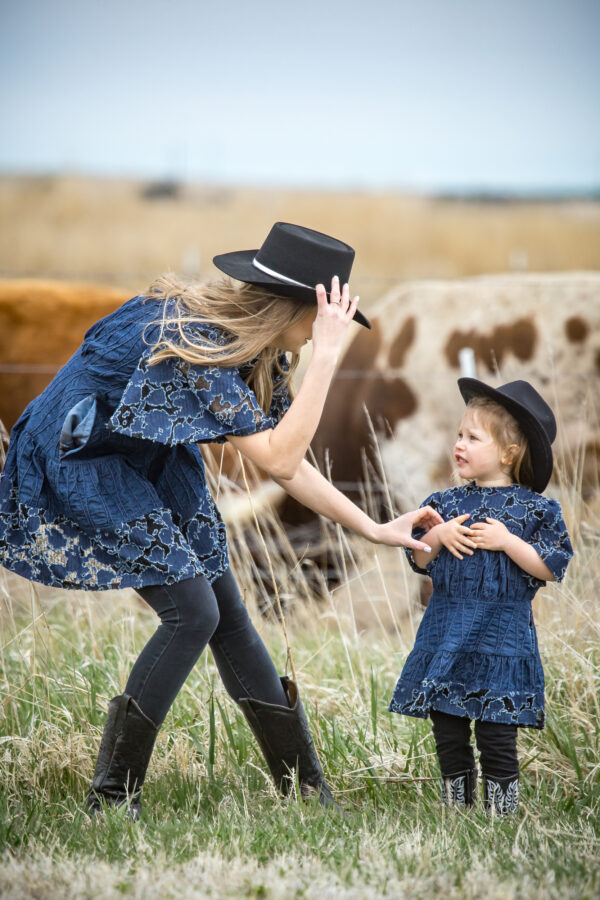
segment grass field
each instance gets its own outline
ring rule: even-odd
[[[543,588],[536,599],[536,615],[547,679],[548,725],[544,732],[521,731],[522,804],[515,819],[488,819],[481,807],[467,813],[443,809],[439,801],[436,763],[429,723],[387,714],[388,699],[418,623],[417,579],[407,568],[402,552],[345,538],[332,526],[327,537],[340,559],[345,545],[345,580],[333,591],[312,589],[285,547],[271,559],[279,594],[284,603],[297,678],[329,781],[347,816],[277,797],[244,719],[222,689],[209,653],[205,655],[191,675],[161,730],[144,789],[145,820],[134,826],[117,810],[96,825],[88,822],[83,806],[109,698],[120,693],[134,658],[154,627],[154,618],[131,592],[92,595],[39,588],[2,572],[2,615],[0,755],[0,897],[22,900],[119,897],[420,898],[594,898],[600,894],[600,648],[597,599],[600,582],[600,514],[596,496],[585,506],[574,486],[564,485],[559,494],[577,550],[566,583]],[[265,603],[242,538],[231,528],[234,564],[264,638],[283,672],[287,650],[275,615],[262,617],[255,610]]]
[[[554,492],[562,504],[577,553],[565,583],[541,589],[534,606],[547,681],[548,726],[543,732],[521,731],[522,802],[518,815],[510,820],[489,819],[480,806],[468,813],[443,809],[439,799],[437,767],[429,723],[387,714],[387,703],[420,619],[419,580],[408,568],[401,551],[373,547],[330,527],[325,536],[339,562],[340,585],[330,591],[307,562],[297,561],[274,517],[261,516],[261,526],[278,538],[270,561],[284,608],[296,675],[326,773],[345,817],[277,797],[244,719],[224,691],[208,652],[196,666],[161,730],[144,789],[145,819],[133,826],[119,810],[93,825],[83,809],[109,699],[121,692],[132,664],[156,622],[131,591],[92,594],[47,590],[0,571],[0,897],[15,900],[78,898],[337,898],[559,898],[591,900],[600,894],[600,490],[581,500],[581,466],[576,460]],[[140,184],[76,179],[13,179],[0,177],[0,274],[100,281],[138,289],[167,266],[192,276],[208,274],[213,253],[249,246],[277,219],[297,221],[343,237],[358,248],[355,285],[368,306],[401,278],[449,277],[513,270],[551,271],[600,268],[600,204],[473,204],[386,195],[320,195],[183,187],[179,195],[148,202]],[[273,602],[237,527],[230,525],[233,563],[249,607],[282,673],[288,654],[276,613],[258,614]]]

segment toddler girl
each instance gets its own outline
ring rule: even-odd
[[[470,740],[472,719],[481,763],[486,809],[505,815],[518,807],[518,762],[516,745],[517,727],[544,728],[544,679],[532,613],[532,598],[544,582],[562,579],[573,551],[558,503],[541,495],[550,478],[553,464],[551,446],[557,432],[553,411],[529,383],[518,380],[495,389],[473,378],[460,378],[458,384],[467,407],[459,426],[454,455],[459,474],[466,484],[430,495],[424,502],[439,512],[445,521],[418,537],[431,546],[431,555],[420,550],[406,551],[413,570],[431,576],[434,590],[389,706],[390,711],[422,718],[431,717],[442,778],[442,798],[463,807],[475,803],[476,769]]]

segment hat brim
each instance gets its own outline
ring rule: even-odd
[[[519,424],[528,440],[532,463],[533,473],[533,488],[537,493],[542,493],[549,482],[553,469],[553,457],[551,445],[543,428],[538,421],[526,407],[494,388],[476,379],[464,377],[458,379],[458,387],[466,404],[472,397],[485,397],[493,400],[510,412]]]
[[[252,262],[259,250],[248,250],[246,251],[236,251],[218,255],[213,258],[214,265],[226,274],[237,280],[264,288],[277,295],[294,299],[307,304],[316,305],[317,301],[314,288],[303,287],[286,283],[257,269]],[[371,322],[357,309],[352,319],[371,330]]]

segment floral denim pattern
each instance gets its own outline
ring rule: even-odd
[[[436,558],[423,569],[416,566],[409,550],[406,554],[414,570],[431,576],[434,590],[416,636],[415,645],[405,664],[390,703],[390,711],[425,718],[431,709],[462,717],[542,728],[544,724],[544,680],[531,604],[536,591],[544,583],[524,572],[503,552],[480,550],[459,560],[443,547]],[[482,488],[472,484],[432,494],[422,505],[430,505],[439,511],[445,521],[465,513],[470,515],[467,524],[492,518],[502,521],[510,531],[534,546],[557,580],[562,580],[573,551],[558,503],[517,484],[495,488]],[[424,533],[416,529],[415,537]]]
[[[174,357],[151,366],[151,348],[158,336],[158,302],[137,296],[89,329],[79,349],[41,395],[29,405],[13,429],[4,471],[0,477],[0,563],[24,577],[54,586],[95,590],[171,583],[202,574],[212,582],[228,568],[226,529],[207,487],[199,442],[223,442],[229,434],[246,435],[275,426],[291,402],[281,374],[274,372],[274,396],[268,416],[264,413],[246,382],[255,360],[239,368],[193,365]],[[231,336],[217,328],[196,326],[194,338],[222,347]],[[284,355],[278,360],[283,371],[288,365]]]

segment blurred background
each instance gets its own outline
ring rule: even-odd
[[[393,459],[407,442],[422,391],[437,399],[438,419],[426,421],[425,436],[394,480],[406,483],[406,470],[423,469],[424,485],[448,476],[447,446],[460,404],[455,382],[460,348],[471,347],[482,378],[528,377],[540,388],[558,374],[567,427],[574,416],[585,417],[586,391],[597,390],[600,371],[600,72],[598,0],[504,0],[444,0],[302,3],[177,0],[52,0],[3,0],[0,11],[0,414],[8,428],[78,345],[87,326],[168,269],[199,280],[216,275],[211,259],[218,252],[259,247],[274,220],[297,222],[339,237],[357,248],[352,287],[378,327],[360,336],[332,394],[326,447],[351,427],[359,439],[333,454],[357,460],[339,479],[348,486],[361,478],[360,448],[369,443],[370,425],[350,419],[368,407],[378,432],[394,437]],[[588,429],[583,443],[600,459],[600,436]]]
[[[596,269],[600,266],[600,53],[600,7],[595,0],[507,0],[501,4],[469,0],[405,0],[287,4],[273,1],[204,3],[197,0],[89,0],[4,0],[0,7],[0,275],[5,278],[34,276],[95,281],[137,290],[167,266],[196,278],[211,274],[214,253],[258,246],[274,220],[293,220],[339,236],[356,247],[355,286],[367,306],[400,278],[444,278],[491,272]]]

